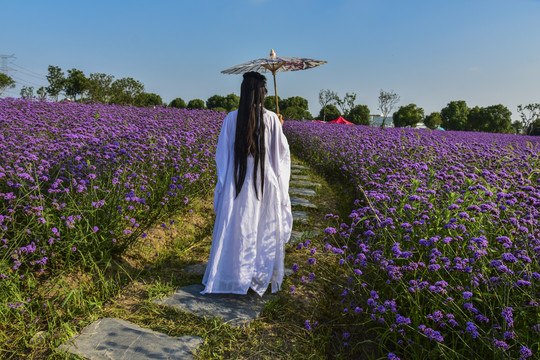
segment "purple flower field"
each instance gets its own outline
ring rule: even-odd
[[[329,214],[324,249],[315,250],[309,241],[297,247],[308,249],[310,260],[299,267],[315,281],[328,278],[335,290],[333,310],[333,335],[341,341],[343,354],[361,353],[366,341],[371,342],[388,359],[455,358],[537,358],[540,354],[540,297],[540,138],[511,135],[405,129],[389,129],[301,122],[287,122],[284,129],[294,152],[314,168],[333,179],[349,182],[356,189],[357,199],[348,220]],[[335,269],[320,267],[315,257],[322,252],[335,255]]]
[[[292,268],[301,275],[301,282],[290,288],[293,294],[307,284],[330,283],[332,319],[303,319],[302,327],[313,334],[331,334],[339,346],[336,355],[346,358],[361,353],[367,344],[389,359],[434,358],[464,359],[493,357],[523,359],[540,357],[540,286],[540,139],[533,137],[476,133],[374,128],[288,121],[283,126],[293,152],[328,178],[350,184],[358,197],[347,220],[329,213],[322,248],[307,240],[296,248],[306,251],[305,262]],[[170,219],[173,214],[190,207],[192,200],[212,193],[215,181],[215,149],[224,113],[201,110],[127,107],[101,104],[55,103],[0,98],[0,306],[0,313],[13,333],[49,318],[61,319],[37,293],[57,271],[97,263],[123,253],[130,245],[146,237],[149,228]],[[328,255],[333,260],[332,268],[327,268]],[[10,339],[0,332],[0,341]],[[28,341],[21,335],[21,344]]]
[[[30,279],[47,276],[57,268],[93,259],[98,260],[120,253],[136,240],[146,236],[145,231],[157,221],[163,221],[174,212],[189,207],[190,198],[204,196],[213,190],[215,172],[214,156],[217,139],[224,114],[210,111],[183,110],[158,107],[153,109],[97,104],[84,104],[65,102],[53,103],[12,99],[0,99],[0,263],[0,313],[5,315],[11,311],[22,313],[28,308],[39,308],[40,304],[33,304],[32,287],[28,285]]]

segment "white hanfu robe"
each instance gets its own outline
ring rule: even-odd
[[[265,109],[263,113],[266,153],[265,159],[264,192],[261,200],[260,167],[257,174],[258,190],[258,200],[255,192],[253,172],[254,157],[248,155],[245,180],[237,199],[234,178],[234,147],[237,115],[237,111],[230,112],[224,121],[219,138],[216,154],[217,175],[218,179],[214,193],[214,209],[216,216],[209,260],[203,280],[204,290],[200,293],[223,293],[246,294],[250,287],[262,297],[271,281],[271,292],[277,292],[280,288],[284,274],[284,244],[289,241],[293,222],[290,199],[288,194],[290,175],[290,152],[287,140],[283,133],[279,119],[275,113]]]

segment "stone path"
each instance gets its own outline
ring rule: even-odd
[[[254,319],[258,317],[264,306],[265,302],[274,296],[265,294],[262,298],[254,292],[249,291],[247,295],[223,294],[209,294],[201,295],[200,293],[205,287],[201,284],[194,284],[179,289],[170,296],[163,299],[154,300],[155,304],[166,305],[204,317],[216,317],[221,318],[223,322],[235,327],[239,327],[248,326]]]
[[[317,187],[321,185],[320,184],[307,181],[301,180],[293,180],[289,182],[291,183],[289,184],[293,185],[308,186],[313,186]]]
[[[294,206],[299,206],[313,208],[317,208],[317,206],[312,203],[308,200],[307,199],[294,196],[290,196],[291,205]]]
[[[193,336],[171,337],[161,333],[146,329],[124,320],[111,318],[104,318],[85,327],[79,335],[60,346],[59,350],[82,356],[89,359],[127,359],[134,360],[157,359],[189,359],[194,351],[205,341],[201,337]]]
[[[171,337],[165,334],[146,329],[124,320],[118,319],[104,318],[87,326],[76,336],[57,349],[78,355],[91,360],[105,360],[128,359],[132,360],[153,359],[194,359],[193,355],[205,339],[195,336]],[[164,306],[168,306],[204,317],[214,317],[221,318],[223,322],[234,327],[248,326],[255,319],[259,316],[266,302],[277,295],[265,294],[262,298],[251,291],[246,295],[222,294],[199,294],[203,289],[202,284],[193,284],[176,290],[173,294],[164,298],[153,300],[154,303]],[[318,188],[320,184],[308,181],[310,177],[305,175],[307,168],[294,163],[291,167],[290,196],[293,209],[293,229],[290,241],[293,244],[306,238],[318,235],[318,231],[298,231],[294,223],[308,223],[308,213],[301,208],[316,208],[318,207],[305,197],[314,197],[317,192],[310,187]],[[183,272],[196,275],[203,276],[207,263],[200,263],[184,267]],[[285,269],[285,276],[292,274],[292,269]]]
[[[289,194],[294,195],[300,195],[307,196],[311,197],[316,195],[316,193],[314,190],[307,188],[290,188],[289,190]]]

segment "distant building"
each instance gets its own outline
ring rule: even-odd
[[[382,124],[384,120],[384,116],[381,114],[372,114],[369,116],[370,120],[370,125],[374,127],[380,127]],[[394,127],[393,120],[392,116],[390,116],[386,118],[385,127]]]
[[[384,120],[384,116],[381,114],[371,114],[370,117],[370,125],[374,127],[380,127],[382,124]],[[386,118],[385,127],[394,127],[392,115]],[[428,129],[423,122],[420,122],[415,125],[407,128],[425,129]]]

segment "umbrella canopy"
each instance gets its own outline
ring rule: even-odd
[[[327,122],[330,123],[343,124],[350,125],[354,125],[353,123],[348,121],[341,116],[340,115],[337,119]]]
[[[273,49],[272,49],[269,57],[254,60],[234,66],[221,72],[225,74],[241,74],[252,71],[263,73],[271,72],[273,76],[275,92],[275,97],[277,113],[279,114],[278,100],[276,82],[276,72],[295,71],[304,70],[312,68],[326,63],[326,61],[315,60],[311,59],[295,57],[284,57],[276,55]]]

